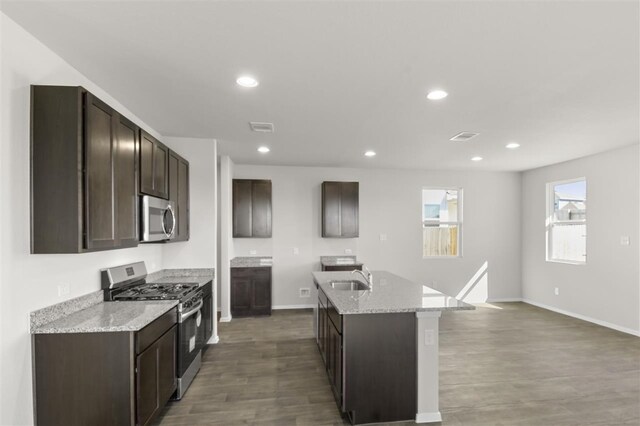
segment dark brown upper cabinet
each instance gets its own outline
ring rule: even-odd
[[[176,229],[174,238],[168,242],[189,240],[190,235],[190,217],[189,194],[189,162],[170,149],[169,154],[169,200],[174,202],[176,210]]]
[[[233,238],[270,238],[272,234],[272,185],[270,180],[259,180],[233,179]]]
[[[81,87],[55,86],[31,86],[31,253],[76,253],[137,246],[138,242],[138,127],[105,103]]]
[[[355,238],[359,236],[359,182],[322,182],[322,237],[337,238]]]
[[[168,147],[142,129],[140,132],[140,192],[146,194],[166,199],[169,199],[169,174],[168,170],[169,160],[169,151]]]

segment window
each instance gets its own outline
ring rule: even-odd
[[[585,177],[567,181],[547,183],[548,206],[547,221],[547,261],[552,261],[579,264],[586,263],[586,225],[587,186]]]
[[[423,253],[423,257],[459,257],[461,253],[462,209],[462,189],[423,189],[422,196]]]

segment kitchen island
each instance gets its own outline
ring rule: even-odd
[[[416,420],[420,423],[441,421],[438,402],[438,338],[439,318],[442,311],[475,309],[473,306],[433,289],[385,271],[374,271],[370,288],[362,275],[349,272],[312,272],[313,278],[318,290],[318,310],[317,341],[339,409],[354,424]],[[363,288],[354,290],[348,281],[357,281],[354,288]]]

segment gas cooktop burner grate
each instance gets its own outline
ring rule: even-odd
[[[141,284],[132,288],[125,290],[120,293],[113,296],[114,300],[151,300],[174,299],[181,299],[199,287],[197,283],[149,283],[145,284]]]

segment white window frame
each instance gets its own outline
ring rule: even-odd
[[[422,255],[423,259],[459,259],[463,257],[463,213],[464,209],[463,202],[463,187],[429,186],[427,187],[422,187],[420,194],[420,200],[421,206],[420,211],[421,239]],[[422,194],[424,190],[432,190],[457,191],[458,195],[458,221],[439,221],[434,220],[430,221],[425,221],[423,217],[424,213],[423,194]],[[454,225],[458,226],[457,243],[458,250],[456,255],[448,255],[426,256],[424,254],[424,222],[433,222],[434,224],[445,225]]]
[[[564,225],[579,223],[584,223],[586,229],[587,219],[581,220],[574,220],[564,221],[554,220],[555,210],[555,186],[559,185],[584,181],[588,191],[588,185],[586,177],[581,177],[569,179],[550,182],[546,183],[546,192],[547,192],[545,233],[546,239],[546,254],[545,258],[547,262],[575,265],[586,265],[587,259],[587,253],[585,253],[584,259],[583,261],[579,261],[564,259],[552,258],[553,250],[553,241],[552,234],[554,225]],[[585,252],[586,252],[586,239],[587,237],[585,233]]]

